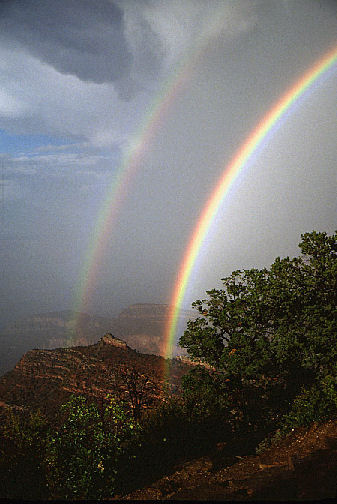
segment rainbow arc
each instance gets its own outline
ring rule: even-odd
[[[202,211],[195,227],[192,233],[179,268],[170,303],[171,309],[164,335],[164,354],[166,358],[171,357],[173,345],[176,337],[178,319],[192,272],[209,232],[214,219],[222,208],[226,197],[238,176],[247,166],[253,155],[259,149],[266,145],[273,132],[280,124],[282,119],[291,115],[295,109],[297,103],[329,70],[333,68],[337,60],[337,47],[335,47],[322,57],[276,102],[242,144],[230,162],[226,165],[220,178]]]

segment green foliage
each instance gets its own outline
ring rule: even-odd
[[[49,436],[48,441],[47,459],[48,469],[48,484],[52,494],[58,497],[69,499],[78,498],[96,498],[111,497],[118,486],[118,464],[128,442],[139,432],[139,427],[130,413],[123,404],[119,403],[112,397],[108,397],[108,402],[101,413],[95,404],[87,402],[85,398],[78,396],[72,396],[62,409],[66,416],[59,428]]]
[[[187,329],[180,339],[180,345],[187,349],[192,358],[203,361],[213,367],[226,387],[220,385],[219,393],[232,400],[232,406],[237,409],[237,418],[241,420],[240,425],[255,429],[281,424],[283,415],[291,423],[312,421],[332,414],[336,411],[335,390],[337,351],[337,234],[331,235],[315,232],[303,234],[300,246],[303,256],[294,258],[276,259],[269,269],[236,271],[222,280],[224,288],[207,291],[208,299],[196,301],[193,305],[202,315],[195,320],[188,322]]]
[[[0,430],[1,437],[0,452],[0,476],[2,483],[1,497],[21,499],[66,499],[111,498],[118,489],[122,487],[126,469],[132,460],[134,449],[141,430],[126,404],[108,395],[101,410],[93,403],[80,396],[71,396],[68,402],[62,406],[52,426],[40,413],[30,413],[10,411],[3,420]]]
[[[336,410],[337,396],[336,391],[331,388],[332,382],[330,377],[326,377],[321,383],[315,384],[312,387],[308,388],[303,387],[300,394],[294,399],[291,409],[283,418],[283,422],[281,430],[282,433],[287,433],[293,428],[301,426],[308,426],[312,423],[325,421],[336,415]],[[336,378],[332,379],[335,382]],[[335,389],[335,383],[333,384]]]
[[[337,376],[326,375],[321,382],[316,383],[309,388],[302,387],[301,392],[296,396],[291,405],[290,409],[283,417],[279,428],[274,432],[269,433],[256,449],[257,454],[261,453],[268,448],[276,443],[281,439],[298,427],[308,427],[315,422],[323,422],[335,417],[337,412]]]
[[[328,406],[324,400],[324,396],[316,385],[309,389],[303,388],[300,394],[294,400],[290,412],[285,415],[283,419],[283,426],[282,431],[286,432],[295,427],[302,426],[307,426],[316,421],[321,421],[327,419],[330,413]]]
[[[257,446],[255,450],[256,454],[260,454],[274,445],[286,435],[287,434],[280,429],[278,429],[274,432],[272,432],[267,435]]]
[[[188,423],[185,418],[183,412],[182,402],[180,398],[171,397],[143,416],[142,421],[142,430],[136,444],[133,445],[133,459],[127,464],[123,464],[126,471],[121,480],[128,481],[129,490],[141,487],[160,477],[176,463],[179,458],[184,457],[185,452],[189,443],[188,436]]]
[[[46,478],[44,468],[44,456],[46,448],[46,438],[49,427],[46,420],[39,412],[31,413],[27,413],[23,411],[8,410],[4,414],[0,431],[0,477],[2,490],[1,497],[6,498],[18,499],[22,498],[31,499],[44,499],[48,494]]]
[[[200,444],[205,443],[204,437],[207,430],[206,438],[210,444],[224,438],[232,428],[232,424],[235,418],[235,411],[231,411],[232,399],[231,391],[228,383],[224,381],[222,375],[212,370],[206,369],[202,366],[197,366],[188,373],[182,378],[182,406],[183,414],[190,424],[195,435],[200,430]]]

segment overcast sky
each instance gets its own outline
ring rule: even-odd
[[[151,111],[159,107],[168,82],[183,74],[185,78],[166,106],[129,185],[117,218],[109,231],[108,245],[99,265],[88,310],[95,314],[114,315],[133,302],[169,303],[179,266],[197,219],[228,162],[261,118],[291,85],[333,46],[337,46],[337,2],[324,0],[4,0],[0,4],[0,80],[1,212],[0,252],[1,270],[1,300],[0,323],[34,313],[75,308],[79,282],[101,209],[125,157],[135,145]],[[221,285],[219,280],[235,269],[269,266],[276,256],[297,255],[301,233],[314,230],[332,232],[336,227],[336,178],[337,130],[336,115],[337,65],[305,98],[250,165],[241,174],[221,208],[218,218],[194,272],[185,302],[186,307],[197,298],[203,298],[205,290]]]

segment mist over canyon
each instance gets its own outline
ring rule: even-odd
[[[115,336],[122,339],[132,348],[144,353],[149,353],[163,356],[164,330],[169,314],[169,305],[157,304],[138,303],[129,306],[120,312],[118,316],[109,318],[72,311],[64,311],[35,314],[12,322],[6,325],[0,333],[0,374],[4,373],[12,368],[25,352],[35,348],[48,349],[81,345],[90,345],[96,343],[105,332],[110,332]],[[196,317],[196,312],[189,310],[184,310],[180,312],[179,325],[182,334],[187,321]],[[174,344],[173,355],[182,355],[186,352]]]

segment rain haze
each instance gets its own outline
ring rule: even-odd
[[[0,3],[0,46],[1,244],[1,324],[35,313],[74,309],[111,317],[131,303],[170,303],[180,264],[199,217],[230,160],[266,113],[300,77],[337,45],[337,2],[325,0],[133,0],[57,0],[7,0]],[[203,298],[207,289],[220,286],[220,279],[237,269],[269,266],[277,256],[297,256],[300,234],[314,230],[332,232],[336,227],[336,178],[337,132],[336,113],[337,63],[314,84],[242,170],[220,208],[193,270],[183,304],[188,309],[194,299]],[[81,307],[90,256],[99,248],[96,263],[91,265],[90,293]],[[99,234],[105,203],[117,207],[113,218]],[[118,187],[119,176],[129,173]]]

